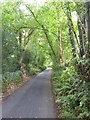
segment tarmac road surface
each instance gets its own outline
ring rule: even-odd
[[[36,77],[29,81],[23,86],[12,95],[5,100],[2,104],[2,117],[5,118],[56,118],[56,113],[55,109],[54,102],[51,89],[51,82],[50,84],[51,72],[52,72],[51,68],[49,68],[44,71],[38,74]]]

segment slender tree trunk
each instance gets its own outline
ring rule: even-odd
[[[20,48],[22,45],[22,34],[20,30],[19,32],[19,40]]]
[[[83,40],[83,32],[81,31],[83,31],[80,24],[80,21],[78,19],[78,25],[79,37],[80,43],[79,47],[80,53],[80,57],[83,57],[84,53]]]
[[[72,32],[71,26],[69,24],[69,30],[70,42],[72,46],[72,53],[74,59],[76,56],[76,51],[74,39]]]
[[[86,31],[85,20],[85,16],[86,15],[82,14],[81,13],[80,5],[77,4],[76,13],[77,11],[78,18],[77,23],[79,35],[79,44],[80,58],[84,57],[82,56],[85,55],[86,47]],[[85,10],[83,10],[83,13],[85,13]],[[84,6],[83,5],[83,7],[84,7]]]
[[[60,17],[59,13],[57,13],[58,15],[57,14],[58,20],[58,49],[59,59],[63,60],[61,61],[64,62],[63,57],[63,52],[62,45],[61,36],[61,32],[60,21]]]
[[[22,50],[21,55],[19,63],[21,65],[22,62],[27,48],[30,38],[29,37],[33,34],[34,30],[33,28],[28,34],[25,39],[26,42],[25,43],[23,51]]]
[[[86,2],[86,29],[87,27],[86,31],[88,44],[88,48],[87,52],[89,52],[86,54],[88,55],[86,56],[90,58],[90,2]]]
[[[56,53],[55,52],[52,45],[48,35],[47,32],[46,27],[45,29],[44,25],[41,24],[36,17],[33,11],[26,5],[27,8],[33,16],[35,20],[42,29],[45,35],[49,45],[51,49],[53,55],[54,55],[56,62],[58,62]]]
[[[67,16],[69,29],[70,42],[72,46],[72,52],[73,58],[76,58],[76,50],[74,38],[73,34],[74,32],[73,24],[71,18],[71,13],[68,1],[66,5],[67,9]]]
[[[46,30],[45,29],[43,25],[42,27],[47,40],[52,52],[57,62],[58,62],[56,54],[50,41]]]

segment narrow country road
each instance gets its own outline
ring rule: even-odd
[[[29,81],[15,93],[6,99],[2,104],[2,117],[5,118],[56,118],[56,117],[54,102],[51,90],[51,85],[50,81],[51,75],[51,69],[49,68],[47,69],[36,76],[36,77]]]

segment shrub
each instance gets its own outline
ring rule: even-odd
[[[57,74],[56,70],[53,75],[53,79],[57,79],[53,81],[55,82],[54,83],[56,94],[57,94],[57,98],[56,102],[62,107],[62,116],[66,118],[72,118],[71,116],[73,116],[73,118],[81,118],[89,119],[90,117],[90,111],[89,113],[90,107],[90,101],[89,92],[88,88],[90,88],[90,84],[86,84],[88,83],[84,80],[82,80],[80,79],[75,71],[74,67],[68,67],[70,68],[66,68],[66,70],[63,70],[61,75],[59,74]]]
[[[11,83],[15,83],[17,85],[21,82],[22,78],[21,73],[20,71],[15,71],[17,72],[7,72],[3,74],[2,79],[2,92],[6,92],[9,87],[9,86]]]
[[[40,69],[35,66],[34,66],[31,64],[28,65],[29,69],[29,74],[32,75],[37,73],[40,72]]]

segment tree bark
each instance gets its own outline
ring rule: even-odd
[[[88,44],[88,48],[87,53],[88,51],[87,56],[88,57],[90,57],[90,2],[86,2],[85,6],[86,4],[86,31]]]
[[[79,47],[80,53],[80,57],[83,57],[84,53],[83,40],[83,35],[82,31],[83,31],[80,24],[80,23],[79,19],[77,24],[78,24],[79,37],[80,44]]]
[[[72,21],[71,16],[71,12],[68,1],[66,5],[67,9],[67,16],[69,29],[70,42],[72,46],[72,52],[73,58],[76,58],[76,50],[74,38],[73,34],[73,32],[75,36],[75,34]]]
[[[57,40],[58,44],[58,56],[59,62],[61,59],[62,63],[64,62],[63,57],[63,53],[62,44],[61,35],[61,31],[60,20],[60,16],[57,10],[57,14],[58,24],[58,33],[57,38],[58,36],[58,42]]]
[[[19,63],[21,65],[22,62],[26,51],[27,47],[28,44],[30,39],[28,38],[33,34],[34,30],[34,29],[30,31],[30,32],[25,39],[26,39],[26,43],[25,43],[23,51],[22,51]]]

